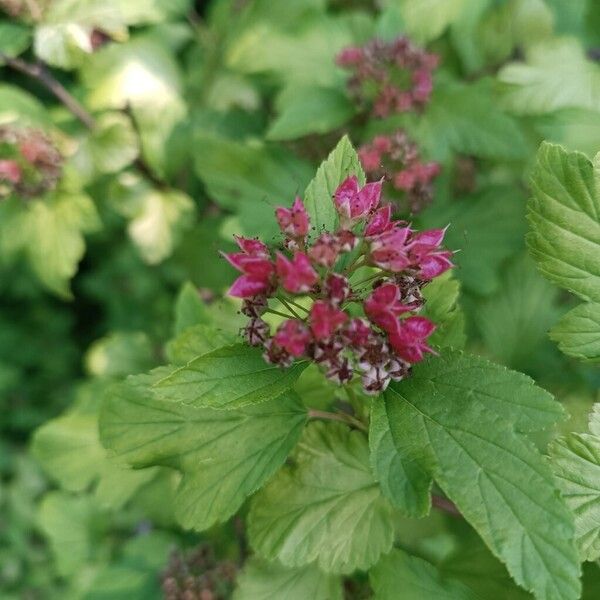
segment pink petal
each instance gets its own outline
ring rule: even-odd
[[[340,213],[349,217],[350,215],[350,203],[359,190],[359,184],[356,176],[353,175],[348,177],[339,185],[334,194],[334,202],[337,208]]]
[[[246,238],[239,236],[234,236],[239,246],[245,253],[250,254],[259,254],[268,255],[268,247],[264,243],[259,240],[250,238]]]
[[[365,229],[364,235],[367,237],[371,237],[383,233],[390,227],[392,211],[391,205],[388,204],[376,211],[369,221]]]
[[[414,317],[409,317],[403,321],[401,325],[402,333],[412,337],[424,339],[430,336],[436,330],[436,325],[425,317],[413,316]]]
[[[425,280],[430,280],[442,274],[448,270],[454,267],[454,265],[450,259],[452,252],[441,252],[425,256],[419,263],[420,268],[419,273],[420,277]]]
[[[263,281],[259,280],[247,275],[243,275],[238,277],[229,290],[227,295],[240,298],[250,298],[267,290],[267,284]]]

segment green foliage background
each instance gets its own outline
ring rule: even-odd
[[[600,428],[597,409],[586,423],[599,387],[600,327],[600,164],[592,159],[600,147],[600,4],[594,0],[215,0],[210,2],[127,0],[0,0],[0,124],[42,128],[66,157],[60,184],[40,200],[0,199],[0,594],[1,598],[146,599],[161,597],[160,577],[173,548],[187,549],[209,541],[220,560],[244,561],[248,539],[259,555],[245,562],[234,599],[374,598],[416,598],[520,599],[534,597],[514,582],[548,599],[578,598],[576,566],[558,559],[546,569],[557,577],[538,576],[537,553],[519,550],[519,512],[507,500],[499,522],[488,529],[471,486],[479,468],[492,468],[485,444],[467,446],[474,460],[467,467],[466,446],[447,442],[459,425],[447,402],[511,456],[498,466],[497,494],[536,481],[540,501],[562,515],[547,467],[541,474],[531,460],[537,450],[554,460],[556,477],[572,511],[583,570],[583,599],[600,597]],[[359,166],[351,148],[402,126],[420,144],[424,156],[443,165],[432,205],[413,220],[418,227],[447,226],[446,246],[459,250],[455,273],[428,288],[427,313],[440,324],[436,346],[465,348],[479,358],[467,359],[456,350],[442,356],[457,382],[493,379],[503,414],[495,414],[485,389],[468,405],[460,390],[425,403],[416,382],[388,391],[372,411],[369,443],[356,431],[306,422],[306,407],[321,409],[336,393],[309,368],[256,375],[256,356],[235,342],[241,321],[235,304],[222,296],[233,276],[218,256],[236,233],[273,240],[277,230],[272,210],[302,192],[311,215],[324,223],[336,218],[333,209],[319,202],[333,193],[335,175]],[[342,47],[406,35],[442,57],[431,101],[424,111],[375,120],[360,114],[345,92],[346,73],[335,65],[334,56]],[[567,530],[532,514],[528,527],[568,555]],[[432,481],[455,501],[470,523],[429,508]],[[323,511],[336,501],[331,489],[344,492],[346,512],[322,531]],[[420,456],[411,454],[423,442],[418,420],[430,410],[441,416]],[[215,370],[225,379],[219,394],[209,394],[201,373]],[[307,508],[300,525],[286,495],[290,488]],[[294,528],[311,530],[293,551],[283,542]],[[442,362],[419,367],[415,381],[435,379]],[[243,389],[226,381],[240,363],[248,367]],[[48,76],[77,104],[69,107],[48,89]],[[370,526],[349,531],[345,520],[367,513]],[[302,485],[323,485],[322,472],[331,488],[316,499]],[[560,421],[561,412],[539,387],[554,394],[570,416]],[[172,430],[164,425],[164,401],[169,400]],[[223,462],[201,470],[198,465],[222,454]],[[412,485],[398,488],[398,468]],[[89,39],[100,31],[103,43],[94,48]],[[524,405],[513,411],[512,398],[519,393]],[[237,467],[235,478],[223,478],[224,469]],[[240,542],[239,520],[250,524]],[[291,451],[298,468],[283,464]]]

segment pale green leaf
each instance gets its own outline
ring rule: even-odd
[[[74,275],[85,250],[85,242],[82,234],[95,229],[98,223],[98,219],[94,205],[89,197],[80,193],[70,193],[66,191],[59,191],[39,202],[31,203],[27,208],[26,224],[22,234],[26,239],[26,249],[30,264],[37,277],[52,291],[61,296],[69,298],[71,294],[69,287],[69,281]]]
[[[38,516],[38,522],[41,529],[48,540],[56,565],[58,573],[63,576],[69,576],[78,572],[91,558],[94,552],[93,523],[96,509],[88,496],[73,496],[64,492],[54,491],[45,495],[39,507]]]
[[[550,336],[564,353],[577,358],[592,361],[600,361],[600,303],[587,303],[579,306],[567,313],[551,331]]]
[[[72,492],[83,491],[97,478],[99,473],[98,468],[105,458],[105,451],[99,443],[98,434],[98,420],[95,414],[72,412],[47,422],[34,433],[32,445],[32,452],[37,461],[41,464],[45,471],[65,489]]]
[[[568,152],[555,144],[543,143],[538,152],[536,164],[531,179],[533,195],[528,204],[528,214],[531,230],[527,237],[529,249],[543,274],[558,285],[589,301],[600,301],[600,192],[598,188],[600,179],[600,163],[595,167],[586,156],[577,152]]]
[[[589,433],[569,433],[566,437],[555,440],[549,448],[551,464],[564,498],[575,516],[576,538],[582,560],[597,560],[600,556],[600,404],[595,404],[590,416]]]
[[[369,573],[370,582],[375,593],[374,600],[394,600],[398,598],[400,593],[403,600],[474,600],[479,597],[463,584],[453,579],[444,577],[434,566],[425,560],[408,554],[400,549],[395,549],[381,560]]]
[[[560,418],[562,411],[549,394],[538,388],[525,376],[458,353],[449,353],[443,357],[431,359],[415,367],[411,377],[388,388],[384,395],[384,405],[374,405],[375,409],[385,412],[396,452],[406,461],[414,462],[433,479],[454,503],[496,556],[504,562],[515,581],[541,600],[577,599],[580,593],[579,564],[573,541],[573,526],[570,514],[558,495],[551,472],[531,442],[517,431],[531,431],[545,427]]]
[[[137,468],[162,465],[176,469],[183,475],[174,500],[174,508],[178,520],[183,527],[202,530],[227,519],[238,510],[245,498],[265,483],[284,461],[300,435],[306,416],[297,396],[290,391],[267,402],[237,410],[217,410],[161,401],[153,398],[144,378],[130,379],[128,384],[116,386],[106,400],[101,417],[100,430],[103,444],[121,458]]]
[[[461,13],[465,0],[401,0],[400,10],[405,24],[407,34],[418,43],[423,44],[440,36],[445,30]]]
[[[343,596],[341,581],[338,577],[321,572],[317,567],[310,565],[297,569],[289,569],[275,563],[268,563],[255,559],[248,561],[237,580],[237,586],[232,600],[342,600]]]
[[[318,234],[323,230],[335,231],[338,218],[333,199],[334,193],[338,186],[350,175],[355,175],[363,186],[365,182],[365,176],[361,166],[359,158],[348,137],[344,136],[327,158],[320,166],[314,178],[308,185],[304,194],[304,203],[309,214],[312,226]]]
[[[548,42],[541,43],[530,48],[527,52],[526,61],[508,64],[498,74],[499,81],[504,84],[503,103],[509,110],[518,114],[545,114],[559,109],[573,107],[596,109],[600,106],[600,67],[589,60],[579,42],[571,39],[554,39]]]
[[[369,455],[366,436],[339,424],[312,423],[307,429],[294,456],[294,465],[281,470],[265,488],[253,499],[248,524],[250,543],[259,554],[269,560],[278,560],[288,567],[300,567],[314,562],[325,572],[350,573],[356,569],[367,569],[378,561],[379,556],[391,548],[394,536],[391,506],[382,496],[369,468]]]
[[[17,122],[22,125],[32,125],[48,127],[50,123],[50,119],[42,103],[38,101],[35,97],[29,94],[18,87],[5,84],[0,84],[0,124],[12,123]]]
[[[180,334],[188,328],[195,325],[200,324],[206,325],[210,324],[210,319],[206,305],[201,298],[198,289],[190,282],[186,282],[182,287],[177,297],[174,310],[175,314],[175,321],[174,328],[175,334]]]
[[[294,139],[311,134],[323,134],[340,127],[354,115],[355,110],[346,93],[337,89],[320,87],[312,88],[297,88],[293,87],[284,91],[278,102],[279,114],[272,124],[267,133],[267,138],[273,140],[285,140]]]
[[[144,371],[152,366],[153,359],[151,342],[144,332],[120,332],[116,331],[94,342],[89,348],[84,359],[87,372],[91,375],[98,377],[122,377]]]
[[[118,113],[107,113],[97,119],[95,128],[89,140],[89,150],[96,169],[102,173],[116,173],[132,163],[138,155],[138,146],[137,135],[128,117]]]
[[[306,366],[303,361],[283,371],[279,366],[267,363],[264,359],[260,350],[243,344],[223,347],[196,358],[158,381],[153,388],[160,398],[197,407],[207,407],[231,409],[271,400],[289,389]]]

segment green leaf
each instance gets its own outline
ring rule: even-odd
[[[526,54],[526,62],[511,63],[503,68],[498,75],[499,81],[504,84],[503,103],[508,109],[517,114],[545,114],[559,109],[572,107],[597,109],[600,104],[600,67],[587,59],[583,49],[578,41],[570,39],[554,39],[548,42],[538,44],[529,49]]]
[[[430,157],[446,160],[454,152],[494,159],[514,159],[523,158],[527,151],[527,145],[521,130],[513,118],[505,114],[496,103],[490,81],[482,80],[472,85],[446,81],[439,84],[434,91],[431,101],[423,115],[416,122],[414,134],[424,144]]]
[[[583,153],[569,152],[556,145],[545,143],[539,149],[531,181],[533,195],[528,204],[528,216],[531,230],[527,237],[528,246],[542,273],[553,282],[588,301],[600,301],[600,192],[598,188],[600,177],[600,155],[596,157],[594,165]]]
[[[367,569],[374,564],[382,553],[389,551],[393,543],[394,531],[391,507],[381,495],[377,484],[370,471],[367,441],[364,435],[339,424],[314,423],[308,426],[294,456],[294,465],[281,470],[273,479],[253,500],[249,516],[248,531],[251,544],[260,555],[269,560],[278,560],[288,567],[299,567],[315,562],[324,572],[350,573],[356,569]]]
[[[16,57],[27,49],[31,40],[31,34],[29,28],[19,24],[8,21],[0,21],[0,53],[10,57]],[[0,59],[0,65],[4,64],[1,58]]]
[[[69,281],[77,271],[77,266],[85,251],[85,243],[82,233],[94,231],[98,225],[98,219],[95,207],[90,198],[82,193],[70,193],[66,191],[59,191],[39,202],[32,203],[27,207],[26,220],[22,233],[31,267],[43,284],[58,295],[70,298]]]
[[[143,332],[114,332],[96,341],[89,348],[85,357],[85,364],[87,372],[91,375],[98,377],[121,377],[142,372],[150,368],[153,362],[152,347],[149,338]]]
[[[209,194],[217,203],[225,208],[236,211],[239,216],[239,228],[234,232],[252,236],[260,235],[264,239],[269,239],[280,233],[274,216],[275,206],[291,205],[293,199],[309,180],[313,172],[313,167],[282,148],[256,144],[244,143],[219,137],[203,130],[197,130],[194,139],[194,164],[196,172],[206,185]]]
[[[78,497],[59,491],[54,491],[45,495],[39,507],[38,522],[42,531],[47,538],[56,563],[58,573],[63,576],[71,576],[78,572],[91,558],[96,549],[93,538],[94,520],[97,512],[89,497],[85,496]]]
[[[565,437],[555,440],[549,447],[552,468],[566,502],[575,516],[575,533],[581,559],[591,561],[600,559],[600,404],[595,404],[589,420],[589,433],[570,433]]]
[[[444,31],[461,13],[465,0],[402,0],[400,9],[406,28],[407,34],[419,44],[423,44],[439,37]]]
[[[423,220],[428,227],[444,227],[450,225],[445,238],[445,246],[453,250],[461,250],[454,256],[458,267],[455,271],[455,275],[466,289],[479,294],[490,294],[500,286],[499,267],[507,258],[518,253],[523,245],[523,237],[526,230],[524,214],[524,203],[520,190],[510,187],[489,187],[484,192],[467,197],[461,200],[433,207],[423,214]]]
[[[188,328],[167,344],[166,353],[170,362],[179,365],[185,365],[194,359],[198,357],[223,347],[235,344],[239,339],[239,335],[237,334],[210,326],[200,324]]]
[[[583,360],[594,361],[600,360],[600,303],[587,303],[579,306],[567,313],[550,332],[551,339],[558,343],[560,350],[566,354]]]
[[[463,584],[455,580],[444,577],[435,567],[425,560],[408,554],[399,549],[395,549],[381,560],[369,573],[370,582],[375,593],[374,600],[393,600],[397,598],[400,590],[403,600],[474,600],[478,597]]]
[[[84,414],[77,412],[73,412],[47,422],[35,432],[32,444],[32,454],[42,466],[64,489],[74,492],[85,490],[99,476],[97,467],[105,458],[105,450],[101,447],[98,437],[98,420],[95,414]]]
[[[183,283],[183,285],[176,299],[174,313],[175,311],[175,334],[180,334],[188,328],[198,324],[206,325],[210,324],[210,318],[205,304],[201,298],[198,289],[190,282]]]
[[[423,314],[436,323],[437,329],[428,340],[436,347],[453,347],[458,349],[463,348],[466,342],[464,315],[458,304],[460,289],[460,283],[454,279],[452,272],[448,271],[441,276],[436,278],[423,289],[423,295],[425,302]]]
[[[340,127],[354,115],[355,110],[346,93],[337,89],[320,87],[312,88],[299,88],[292,87],[284,91],[277,102],[279,111],[278,117],[273,122],[267,134],[267,138],[273,140],[286,140],[298,138],[310,134],[323,134]]]
[[[525,255],[510,264],[503,275],[502,284],[499,291],[475,306],[473,313],[477,325],[487,349],[493,358],[512,368],[525,370],[535,364],[540,356],[540,346],[545,341],[548,329],[555,323],[561,312],[557,306],[558,290],[541,277],[530,258]]]
[[[304,196],[304,203],[309,214],[312,226],[318,234],[323,230],[335,231],[338,219],[333,199],[334,192],[341,183],[350,175],[356,175],[361,186],[365,184],[365,176],[361,166],[359,158],[348,137],[344,136],[327,158],[320,166],[314,178],[307,186]]]
[[[263,485],[282,464],[299,437],[307,415],[294,392],[288,392],[267,402],[237,410],[217,410],[161,401],[153,398],[145,377],[129,378],[129,383],[116,386],[106,399],[100,421],[101,440],[105,446],[136,468],[162,465],[181,471],[182,479],[174,498],[174,508],[178,521],[183,527],[203,530],[218,522],[224,521],[237,511],[247,496]]]
[[[431,359],[415,367],[411,378],[390,386],[384,395],[384,404],[374,403],[373,410],[382,412],[387,419],[395,449],[402,461],[416,464],[433,479],[454,503],[496,556],[502,560],[517,583],[542,600],[577,599],[580,593],[579,564],[573,541],[572,517],[559,497],[550,471],[531,442],[516,432],[535,431],[548,426],[562,416],[561,408],[548,393],[535,386],[526,376],[492,365],[481,359],[449,352],[445,357]]]
[[[233,600],[295,600],[342,600],[343,596],[340,578],[322,572],[312,564],[299,569],[289,569],[275,563],[267,563],[256,559],[252,559],[244,565],[244,569],[237,580],[237,587],[233,596]]]
[[[223,347],[196,358],[160,380],[152,388],[161,398],[197,407],[209,407],[225,409],[234,409],[248,405],[272,400],[290,388],[306,366],[305,362],[300,362],[283,371],[279,366],[266,363],[260,350],[243,344]]]

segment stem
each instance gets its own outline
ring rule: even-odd
[[[269,308],[265,310],[265,313],[269,313],[277,315],[285,318],[288,319],[292,318],[292,315],[288,314]]]
[[[432,494],[432,506],[449,514],[455,517],[462,517],[462,514],[453,502],[445,497],[434,494]]]
[[[383,276],[383,272],[381,271],[374,274],[352,285],[355,289],[362,285],[371,281],[375,279]]]
[[[291,312],[293,316],[302,321],[302,317],[296,313],[293,309],[283,297],[277,295],[277,299]]]
[[[291,304],[297,308],[302,310],[306,312],[307,314],[311,311],[305,307],[291,299],[287,298],[286,301]]]
[[[67,107],[71,113],[75,116],[89,129],[93,129],[95,125],[95,121],[91,114],[71,95],[61,83],[52,76],[42,63],[28,63],[17,57],[10,57],[3,53],[0,53],[0,60],[10,67],[35,79],[48,89],[51,93]]]
[[[336,413],[314,409],[309,409],[308,414],[309,418],[337,421],[350,425],[365,432],[368,430],[365,424],[350,415],[343,413]]]

